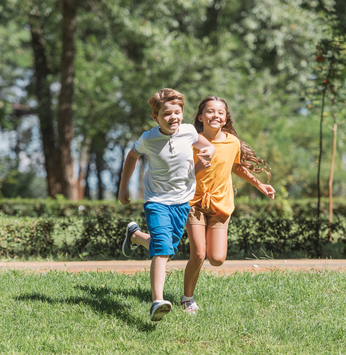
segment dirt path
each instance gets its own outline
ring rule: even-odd
[[[308,271],[313,270],[322,270],[326,269],[335,270],[346,271],[346,260],[314,259],[289,259],[285,260],[228,260],[220,267],[212,267],[207,260],[204,264],[203,270],[211,271],[222,275],[229,274],[239,271],[266,272],[274,269],[299,271],[304,270]],[[130,261],[110,261],[66,262],[0,262],[0,269],[22,269],[38,271],[59,270],[72,272],[89,271],[111,271],[128,274],[133,274],[140,271],[149,270],[150,264],[150,260],[146,261]],[[187,259],[168,262],[168,270],[177,269],[183,269],[187,263]]]

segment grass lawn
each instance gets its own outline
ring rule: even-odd
[[[145,272],[131,276],[108,272],[78,273],[56,272],[38,273],[27,271],[0,271],[0,354],[197,354],[346,354],[346,273],[330,271],[317,272],[281,272],[275,271],[268,273],[237,273],[231,276],[218,276],[202,273],[195,294],[195,298],[201,310],[197,316],[186,315],[179,306],[183,285],[183,271],[175,271],[168,274],[165,289],[165,298],[173,302],[173,310],[160,322],[149,322],[149,311],[151,300],[149,273]]]

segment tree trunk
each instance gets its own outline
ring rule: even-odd
[[[331,62],[330,61],[328,71],[324,78],[324,84],[322,94],[322,102],[321,106],[320,123],[320,129],[319,150],[318,166],[317,181],[317,191],[318,195],[317,208],[317,218],[320,218],[320,202],[321,198],[320,179],[321,164],[322,160],[323,146],[323,121],[325,102],[329,79],[331,76],[332,71],[333,67],[333,63]],[[316,232],[319,234],[319,231]]]
[[[319,151],[318,165],[317,180],[317,192],[318,196],[317,207],[317,218],[321,217],[320,216],[320,202],[321,198],[320,179],[320,175],[322,158],[323,148],[323,118],[325,101],[326,91],[327,89],[325,84],[324,90],[323,88],[322,103],[320,121],[320,130]]]
[[[121,177],[122,177],[123,168],[125,160],[125,154],[126,144],[122,145],[121,146],[122,158],[120,168],[118,172],[117,184],[116,199],[119,199],[119,193]]]
[[[73,123],[72,118],[73,112],[72,107],[74,86],[74,62],[75,46],[74,37],[76,26],[76,4],[74,0],[62,0],[62,8],[63,20],[62,37],[63,43],[61,63],[61,89],[59,101],[58,120],[59,142],[59,151],[60,167],[62,174],[62,192],[65,197],[71,200],[77,200],[78,196],[77,185],[77,180],[74,175],[73,165],[73,161],[71,153],[71,144],[73,137]]]
[[[85,178],[85,183],[84,194],[84,198],[90,200],[91,200],[90,189],[90,188],[89,184],[88,179],[90,172],[90,160],[89,158],[89,162],[87,166]]]
[[[334,171],[335,159],[337,143],[337,125],[336,121],[334,121],[333,132],[333,147],[331,163],[330,168],[329,188],[329,221],[330,225],[332,223],[333,209],[333,179]]]
[[[53,114],[51,106],[51,100],[50,83],[48,79],[49,72],[45,50],[45,40],[43,35],[43,31],[36,18],[32,16],[30,19],[30,26],[32,45],[34,56],[34,60],[36,84],[35,90],[38,104],[37,113],[40,123],[40,129],[45,160],[45,166],[47,177],[48,196],[53,197],[57,194],[61,193],[61,182],[60,169],[57,169],[58,163],[58,153],[56,147],[56,142],[53,123]]]
[[[333,89],[333,101],[332,99],[333,116],[334,124],[332,129],[333,135],[333,145],[331,163],[330,167],[329,190],[329,236],[330,242],[332,239],[332,229],[333,207],[333,180],[334,172],[335,160],[337,144],[337,130],[338,126],[336,118],[336,106],[337,98],[336,100],[337,94],[337,83],[335,79],[335,83]]]
[[[98,200],[103,200],[104,198],[104,186],[102,182],[102,179],[101,174],[103,170],[104,161],[103,156],[103,151],[97,151],[95,154],[95,160],[96,170],[98,181]]]
[[[90,152],[89,154],[90,146],[90,139],[86,138],[84,138],[82,145],[79,163],[78,187],[78,200],[82,200],[84,198],[84,194],[86,183],[86,179],[87,169],[89,165],[90,157]]]

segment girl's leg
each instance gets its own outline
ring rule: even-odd
[[[150,234],[145,233],[140,230],[138,230],[134,232],[131,237],[131,242],[134,244],[139,244],[145,248],[145,249],[149,250],[150,238]]]
[[[221,266],[224,262],[226,258],[227,254],[227,230],[225,229],[211,228],[207,228],[206,236],[207,244],[207,257],[209,261],[212,266]]]
[[[168,258],[168,256],[162,256],[158,255],[160,256],[154,256],[151,263],[150,271],[150,275],[152,295],[152,301],[163,300],[163,292],[165,280],[166,272],[166,266]]]
[[[184,295],[187,297],[192,297],[196,286],[199,275],[199,273],[205,259],[206,253],[206,227],[203,225],[191,224],[187,224],[186,226],[188,234],[190,247],[190,258],[187,264],[185,269],[184,282]]]

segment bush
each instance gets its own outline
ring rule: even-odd
[[[93,217],[101,215],[122,216],[144,216],[143,206],[142,202],[132,203],[130,205],[124,206],[119,203],[108,201],[69,201],[60,197],[56,199],[49,198],[45,199],[0,199],[0,213],[6,216],[29,217],[42,217],[46,218],[61,217],[66,217],[89,216]]]
[[[15,256],[23,257],[36,256],[69,259],[124,259],[121,253],[121,248],[127,224],[134,219],[126,217],[118,218],[104,214],[93,217],[85,216],[77,218],[34,219],[24,218],[14,220],[8,219],[3,222],[0,238],[0,255],[13,258]],[[276,258],[309,257],[323,257],[344,258],[346,254],[346,218],[339,218],[330,227],[327,220],[308,218],[255,218],[244,219],[232,218],[228,233],[229,238],[227,257],[231,259],[241,259],[264,253],[272,255]],[[187,234],[185,230],[176,258],[185,259],[189,257],[189,246]],[[148,252],[142,248],[138,248],[133,257],[139,259],[148,259]],[[144,217],[137,217],[136,221],[146,233],[146,223]]]
[[[0,256],[5,256],[9,257],[29,255],[45,256],[49,254],[54,254],[57,252],[57,248],[52,237],[52,233],[54,226],[54,222],[51,220],[40,220],[32,221],[32,223],[28,223],[24,220],[17,223],[13,223],[5,224],[1,231],[0,244]]]
[[[125,206],[117,202],[107,201],[69,201],[59,197],[56,199],[40,199],[36,200],[30,199],[0,199],[0,213],[6,216],[39,217],[49,218],[58,217],[71,217],[86,216],[95,217],[103,214],[115,217],[122,217],[141,218],[145,217],[142,202],[138,201]],[[246,197],[236,198],[236,208],[232,217],[240,218],[251,217],[258,218],[262,216],[269,217],[290,217],[297,218],[302,216],[307,217],[312,217],[316,216],[317,203],[316,199],[288,200],[278,199],[273,201],[268,199],[260,199],[252,200]],[[344,200],[340,198],[334,200],[334,216],[346,216],[346,204]],[[328,214],[328,199],[322,199],[321,206],[322,213],[321,216],[327,218]]]

